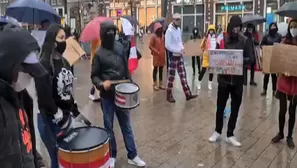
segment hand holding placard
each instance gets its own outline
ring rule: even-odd
[[[214,73],[218,74],[233,75],[243,75],[243,50],[237,50],[219,49],[215,49],[213,50],[209,50],[209,56],[210,70]]]

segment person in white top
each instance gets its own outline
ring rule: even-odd
[[[181,17],[181,15],[177,13],[173,15],[173,21],[168,27],[165,34],[165,47],[168,51],[169,66],[168,69],[167,90],[167,101],[172,103],[176,103],[172,95],[173,84],[175,79],[175,74],[177,70],[183,89],[186,96],[186,100],[189,100],[197,97],[197,95],[192,95],[192,94],[188,85],[187,81],[186,72],[184,64],[183,54],[184,52],[184,48],[182,42],[181,31],[180,27]]]

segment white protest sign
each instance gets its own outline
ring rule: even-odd
[[[239,50],[219,49],[215,49],[213,50],[209,50],[209,60],[210,70],[214,73],[218,74],[235,75],[243,75],[243,50]]]
[[[37,41],[40,47],[42,47],[42,45],[43,45],[46,33],[46,31],[37,30],[33,30],[32,29],[31,34]]]

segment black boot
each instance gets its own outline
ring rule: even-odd
[[[287,141],[287,146],[291,149],[295,148],[295,145],[293,141],[293,138],[291,137],[289,138],[288,136]]]
[[[278,133],[273,139],[272,137],[272,141],[271,139],[272,143],[277,143],[283,139],[284,137],[285,136],[281,133]]]
[[[268,91],[264,90],[263,91],[260,95],[262,96],[266,96],[267,92]]]

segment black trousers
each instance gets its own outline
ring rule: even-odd
[[[222,133],[224,116],[224,110],[226,106],[227,100],[229,99],[229,95],[231,95],[231,112],[228,124],[227,134],[227,138],[228,137],[234,136],[234,129],[235,129],[238,116],[239,110],[242,100],[243,89],[243,85],[241,84],[236,85],[232,85],[224,83],[219,83],[218,87],[217,98],[217,103],[216,122],[216,132],[220,133],[221,134]]]
[[[286,117],[287,109],[287,104],[288,98],[286,94],[279,92],[279,108],[280,106],[279,113],[279,133],[282,135],[284,135],[284,129]],[[286,137],[291,138],[292,138],[293,131],[294,129],[296,113],[297,98],[295,97],[293,97],[290,101],[290,102],[288,110],[289,111],[288,136]]]
[[[250,67],[251,67],[250,70],[250,82],[254,82],[254,80],[255,68],[256,62],[252,63]]]
[[[193,74],[195,74],[196,70],[195,65],[197,61],[198,68],[198,72],[200,75],[201,69],[201,64],[200,57],[198,56],[192,56],[192,64]]]
[[[169,53],[167,49],[166,50],[166,62],[167,70],[168,72],[169,62]]]
[[[202,80],[207,69],[206,67],[202,67],[202,69],[199,75],[199,76],[198,80],[201,81],[202,81]],[[211,73],[209,73],[209,81],[212,81],[213,79],[213,74]]]
[[[159,81],[162,81],[163,71],[163,66],[159,67],[154,67],[153,70],[153,81],[156,82],[157,80],[157,75],[159,72]]]
[[[277,75],[275,74],[265,74],[263,80],[263,90],[266,91],[268,87],[269,79],[270,75],[272,78],[272,87],[273,91],[276,91],[277,79]]]

